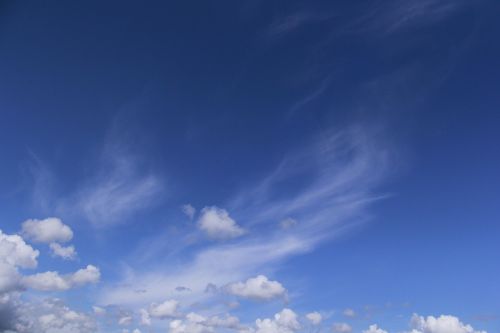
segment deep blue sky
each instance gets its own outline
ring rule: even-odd
[[[316,310],[323,316],[320,331],[331,332],[333,323],[345,323],[360,333],[374,323],[391,333],[407,331],[412,313],[424,316],[453,315],[476,329],[494,333],[500,331],[500,288],[498,283],[500,244],[500,43],[500,4],[494,0],[466,1],[436,0],[342,1],[249,1],[80,1],[2,1],[0,5],[0,227],[5,235],[20,234],[31,247],[41,250],[36,270],[9,263],[23,276],[48,271],[68,274],[92,263],[101,270],[99,282],[69,290],[35,290],[28,283],[4,295],[17,299],[0,308],[0,330],[13,325],[4,318],[8,310],[23,312],[17,318],[37,318],[43,314],[29,308],[31,303],[56,296],[89,318],[100,332],[165,331],[176,319],[188,323],[185,315],[192,311],[207,317],[229,313],[239,317],[242,327],[256,329],[255,318],[271,318],[285,307],[296,312],[303,330],[310,330],[305,315]],[[54,216],[72,229],[77,256],[73,261],[54,257],[45,243],[33,241],[21,225],[28,219],[42,220]],[[231,291],[231,284],[261,275],[284,286],[286,293],[263,301]],[[179,301],[177,314],[154,319],[154,305],[173,299]],[[146,309],[153,318],[151,325],[141,324],[140,309]],[[203,291],[210,282],[218,286],[214,296]],[[183,214],[182,205],[195,207],[194,217]],[[31,332],[55,332],[45,327],[31,326]],[[92,305],[106,310],[106,314],[93,313]],[[206,324],[203,329],[230,330]],[[183,292],[174,289],[177,285],[191,289]],[[239,307],[226,305],[237,300]],[[129,315],[132,321],[118,322]]]

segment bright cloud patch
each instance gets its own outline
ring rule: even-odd
[[[42,243],[63,242],[67,242],[73,238],[73,233],[69,226],[63,224],[59,218],[48,218],[43,220],[32,219],[25,221],[22,225],[22,233],[28,238],[36,242]]]
[[[484,331],[476,331],[469,325],[464,324],[456,317],[448,315],[442,315],[438,317],[429,316],[425,317],[414,314],[411,320],[411,327],[414,329],[409,333],[487,333]]]
[[[24,268],[35,268],[37,265],[37,258],[39,255],[39,251],[34,249],[23,240],[23,238],[17,235],[12,235],[4,234],[0,229],[0,261],[12,266],[16,266]]]
[[[179,315],[178,311],[177,310],[179,303],[178,301],[174,300],[167,300],[162,303],[158,304],[155,303],[151,304],[149,311],[149,315],[152,317],[161,319],[178,317]]]
[[[269,300],[275,298],[282,297],[286,295],[286,289],[277,281],[270,281],[267,277],[263,275],[258,276],[253,278],[250,278],[244,282],[238,282],[229,284],[224,287],[224,291],[230,294],[241,297],[254,299]]]
[[[71,260],[75,259],[77,254],[74,246],[62,246],[58,243],[50,243],[50,248],[54,256],[60,257],[66,260]]]
[[[33,289],[43,291],[63,291],[75,287],[83,286],[83,285],[91,283],[97,283],[100,278],[100,272],[98,268],[89,264],[86,268],[78,270],[75,273],[61,276],[58,272],[50,271],[23,277],[22,282],[23,286]]]
[[[265,318],[267,319],[257,319],[255,323],[256,325],[256,333],[292,333],[298,331],[301,327],[298,321],[296,313],[289,309],[284,308],[281,312],[275,314],[273,319]]]
[[[335,333],[350,333],[352,332],[352,328],[349,324],[345,323],[334,323],[332,327],[332,331]]]
[[[234,238],[241,236],[245,233],[244,229],[237,225],[237,224],[229,215],[227,211],[214,206],[215,207],[206,207],[202,209],[200,217],[198,221],[198,226],[209,238],[218,240],[222,240]]]
[[[321,323],[322,319],[322,315],[318,312],[312,312],[307,314],[306,313],[306,318],[314,325],[318,325]]]
[[[377,325],[373,324],[375,325],[370,325],[368,329],[363,331],[363,333],[388,333],[388,332],[380,328]]]

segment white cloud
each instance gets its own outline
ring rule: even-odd
[[[178,311],[179,302],[176,300],[170,299],[172,300],[167,300],[162,303],[158,304],[154,303],[150,305],[149,311],[149,315],[152,317],[161,319],[178,317],[180,315]]]
[[[57,256],[62,258],[66,260],[73,260],[76,258],[77,254],[73,245],[67,246],[62,246],[58,243],[50,243],[50,248],[54,256]]]
[[[350,333],[352,332],[352,328],[349,324],[345,323],[334,323],[332,327],[332,331],[335,333]]]
[[[388,332],[380,328],[375,324],[371,325],[370,325],[368,329],[363,331],[363,333],[388,333]]]
[[[217,328],[230,329],[237,330],[242,329],[238,318],[233,316],[227,315],[224,317],[212,316],[214,317],[207,318],[196,313],[190,312],[192,313],[187,314],[184,319],[180,319],[174,320],[170,322],[170,333],[202,333],[215,332]]]
[[[195,214],[196,214],[196,209],[190,204],[186,204],[182,206],[182,210],[185,215],[190,219],[192,220],[193,219]]]
[[[41,220],[34,219],[30,219],[26,221],[22,224],[22,232],[27,238],[40,243],[62,242],[66,242],[72,239],[73,233],[69,226],[63,224],[59,218],[52,217]]]
[[[347,317],[351,317],[351,318],[356,316],[356,314],[354,310],[350,308],[346,308],[342,313],[343,315]]]
[[[213,328],[202,324],[197,322],[189,321],[183,321],[178,319],[176,320],[172,320],[169,324],[169,332],[172,333],[209,333],[213,332]]]
[[[382,197],[371,194],[373,189],[385,174],[389,151],[378,145],[378,140],[365,128],[353,128],[339,133],[327,132],[310,145],[288,156],[259,185],[244,189],[225,205],[255,230],[263,229],[267,232],[255,232],[229,243],[214,243],[194,249],[189,244],[179,251],[184,251],[188,258],[192,258],[176,265],[167,265],[149,262],[151,269],[147,272],[142,272],[143,260],[139,260],[124,271],[119,284],[109,285],[99,296],[101,304],[124,304],[141,306],[157,300],[158,295],[167,295],[179,285],[189,286],[192,292],[177,296],[193,303],[211,296],[204,292],[208,283],[223,286],[234,281],[239,281],[262,271],[272,272],[278,268],[280,263],[294,255],[308,251],[355,225],[366,221],[365,208]],[[163,234],[152,237],[148,242],[155,245],[148,255],[148,259],[162,256],[171,249]],[[290,215],[301,222],[285,233],[270,226]],[[276,196],[283,184],[296,184],[296,176],[305,174],[310,181],[302,186],[292,186],[294,191],[287,191],[286,195]],[[145,289],[145,293],[134,293],[133,289]]]
[[[318,325],[321,323],[322,319],[322,315],[318,312],[312,312],[307,314],[306,313],[306,318],[314,325]]]
[[[484,331],[477,331],[473,329],[470,325],[463,324],[457,317],[449,315],[442,315],[438,317],[430,316],[425,317],[414,314],[411,320],[411,327],[414,329],[409,333],[487,333]]]
[[[297,319],[296,313],[289,309],[285,308],[280,312],[276,314],[273,319],[265,318],[267,319],[257,319],[255,323],[256,325],[256,329],[255,333],[292,333],[298,331],[301,327]]]
[[[39,255],[39,251],[34,249],[29,245],[18,235],[12,235],[4,234],[0,229],[0,296],[5,293],[21,289],[21,276],[18,271],[18,268],[35,268],[38,264],[37,259]]]
[[[37,258],[39,255],[39,251],[34,249],[23,240],[20,236],[16,235],[12,235],[4,234],[0,229],[0,261],[12,266],[16,267],[27,268],[35,268],[37,265]]]
[[[202,231],[206,233],[209,238],[213,239],[222,240],[234,238],[241,236],[245,233],[244,229],[242,228],[231,218],[226,210],[214,206],[212,207],[206,207],[201,210],[201,214],[198,221],[198,226]]]
[[[13,291],[20,289],[20,284],[21,276],[15,267],[4,262],[0,261],[0,297],[5,293]]]
[[[255,276],[257,277],[247,279],[245,282],[238,282],[229,284],[224,287],[224,291],[229,294],[245,298],[259,299],[264,300],[268,300],[279,297],[284,297],[286,294],[286,289],[277,281],[273,281],[269,280],[266,276],[262,275]]]
[[[29,288],[42,291],[63,291],[75,287],[83,286],[83,285],[91,283],[97,283],[100,278],[100,272],[98,268],[89,264],[86,268],[78,270],[75,273],[61,276],[58,272],[50,271],[22,277],[22,285]]]

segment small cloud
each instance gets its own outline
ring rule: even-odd
[[[334,323],[332,327],[332,331],[335,333],[350,333],[352,332],[352,328],[349,324],[345,323]]]
[[[155,303],[151,304],[150,308],[149,309],[149,315],[152,317],[162,319],[179,317],[180,315],[178,311],[179,302],[176,300],[170,299],[172,300],[167,300],[162,303],[157,304]]]
[[[61,275],[57,272],[53,271],[49,271],[26,276],[22,278],[22,285],[28,288],[41,291],[62,291],[92,283],[97,283],[100,278],[100,272],[98,268],[92,265],[88,265],[87,267],[79,270],[74,273],[65,275]]]
[[[286,289],[277,281],[270,281],[267,277],[263,275],[258,276],[253,278],[250,278],[244,282],[240,282],[232,283],[227,285],[223,288],[226,293],[237,296],[245,298],[255,299],[262,300],[269,300],[280,297],[286,297]]]
[[[388,332],[380,328],[375,324],[371,325],[370,325],[368,329],[363,331],[363,333],[388,333]],[[416,333],[414,332],[413,332],[411,333]]]
[[[207,234],[209,238],[217,240],[223,240],[240,237],[245,233],[245,230],[242,228],[231,218],[226,210],[214,206],[212,207],[206,207],[202,209],[200,217],[198,221],[198,227]]]
[[[191,291],[191,289],[187,287],[183,286],[179,286],[175,288],[176,291],[181,292],[187,292]]]
[[[185,215],[191,220],[193,219],[196,213],[196,209],[190,204],[186,204],[182,206],[182,210]]]
[[[471,326],[463,323],[457,317],[449,315],[442,315],[438,317],[430,316],[425,317],[413,314],[410,325],[412,329],[411,333],[437,333],[446,332],[469,333],[487,333],[484,331],[478,331],[474,330]],[[375,331],[373,332],[366,332],[369,333],[383,333],[381,332]]]
[[[306,313],[306,318],[314,325],[318,325],[321,323],[322,319],[322,315],[318,312],[312,312],[307,314]]]
[[[49,245],[53,255],[54,256],[60,257],[65,260],[73,260],[76,258],[77,254],[73,245],[67,246],[62,246],[58,243],[50,243],[50,245]]]
[[[63,242],[67,242],[73,238],[73,233],[70,227],[64,224],[59,218],[52,217],[41,220],[34,219],[30,219],[22,223],[22,234],[26,236],[27,238],[39,243]]]

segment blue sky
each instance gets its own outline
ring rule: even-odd
[[[87,333],[91,332],[250,333],[397,333],[500,333],[499,240],[500,154],[500,96],[499,3],[493,0],[289,1],[244,1],[155,1],[0,2],[0,332]]]

